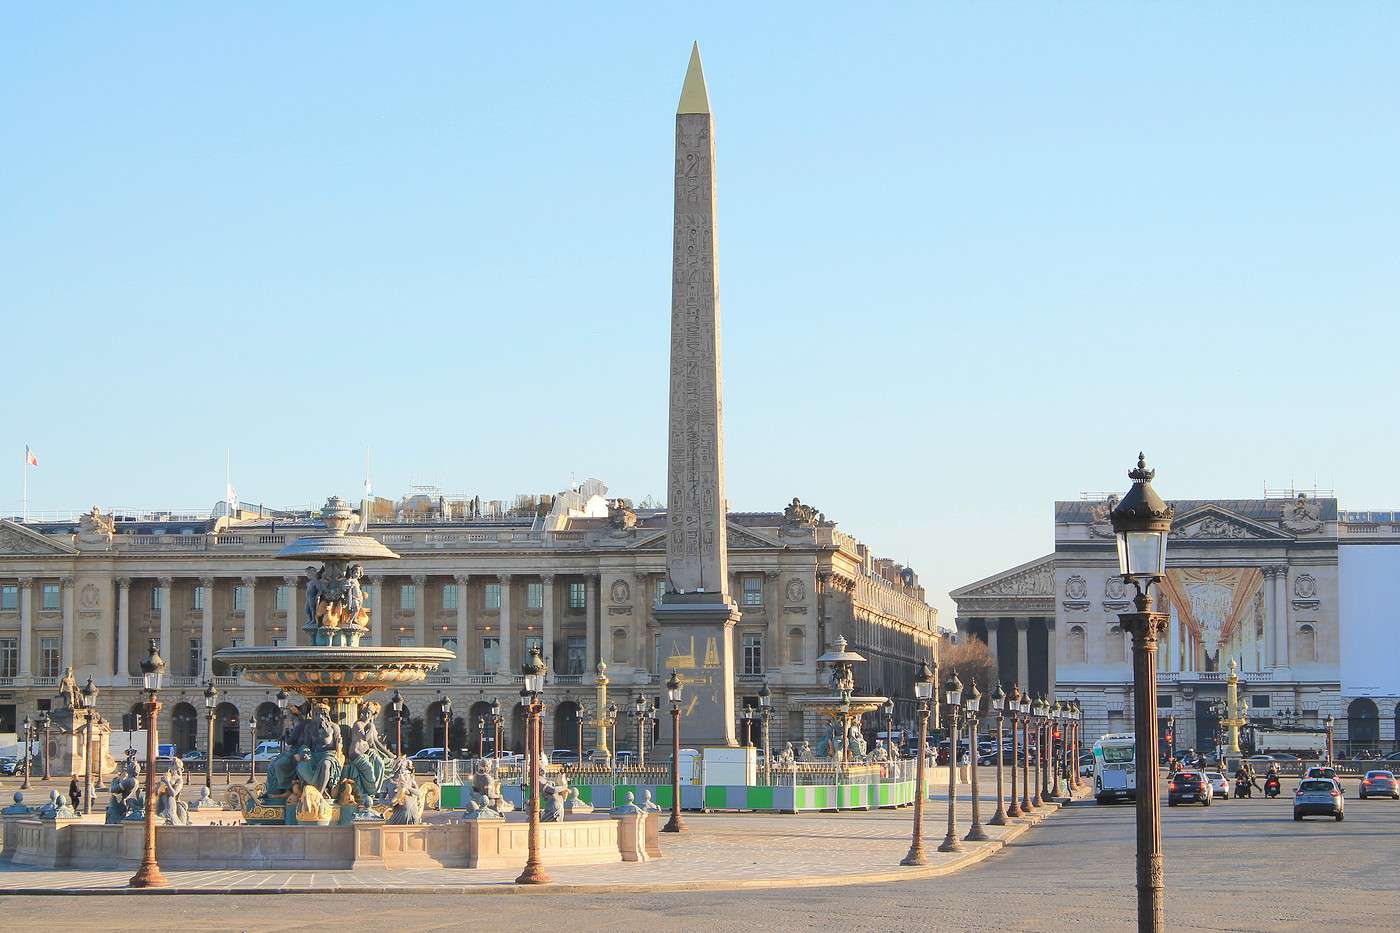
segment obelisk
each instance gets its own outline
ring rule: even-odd
[[[728,590],[726,507],[724,485],[713,122],[697,43],[692,50],[676,116],[674,213],[668,450],[667,591],[654,613],[661,628],[664,667],[677,670],[685,687],[683,737],[686,744],[735,746],[734,669],[733,626],[740,616]]]

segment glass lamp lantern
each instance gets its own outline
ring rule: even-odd
[[[980,708],[981,696],[974,679],[971,683],[967,691],[964,699],[965,709],[968,714],[975,715]]]
[[[946,682],[944,688],[945,694],[944,698],[946,703],[951,707],[958,707],[962,704],[963,686],[955,671]]]
[[[668,698],[671,703],[676,704],[680,703],[682,692],[682,685],[677,672],[672,670],[666,684]]]
[[[492,701],[490,708],[490,712],[493,718],[499,719],[501,715],[501,705],[498,697]]]
[[[921,658],[914,682],[914,690],[916,698],[922,702],[926,702],[933,698],[935,675],[925,659]]]
[[[141,661],[140,666],[142,673],[144,689],[152,696],[159,691],[165,668],[165,664],[158,651],[156,639],[149,640],[147,657]]]
[[[396,689],[391,698],[390,707],[396,719],[401,718],[404,706],[404,702],[400,692]],[[496,706],[493,703],[493,708]]]
[[[771,707],[771,693],[765,680],[762,684],[758,693],[758,699],[760,707],[764,709]]]
[[[289,696],[284,689],[279,689],[276,695],[276,700],[279,710],[285,712],[288,706],[289,700]]]
[[[1002,686],[998,683],[990,699],[990,708],[994,711],[999,713],[1006,709],[1007,698]]]
[[[1128,472],[1133,484],[1109,515],[1116,540],[1120,575],[1138,585],[1140,590],[1147,584],[1162,578],[1165,573],[1167,539],[1172,525],[1173,509],[1155,491],[1151,484],[1156,472],[1148,468],[1144,457],[1140,452],[1136,468]]]
[[[206,710],[214,710],[217,704],[217,698],[218,692],[211,681],[207,684],[203,693],[204,703]]]
[[[533,648],[530,653],[529,657],[522,667],[522,671],[525,689],[533,695],[538,695],[543,693],[547,669],[538,648]]]

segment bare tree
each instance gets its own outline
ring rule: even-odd
[[[944,683],[955,671],[965,690],[975,680],[979,691],[985,696],[994,690],[999,679],[995,663],[986,644],[974,636],[965,633],[956,643],[944,643],[939,656],[939,676]]]

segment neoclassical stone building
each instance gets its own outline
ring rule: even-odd
[[[1395,745],[1400,675],[1393,661],[1367,664],[1367,658],[1396,658],[1400,639],[1394,626],[1400,565],[1400,516],[1395,513],[1340,513],[1335,499],[1290,495],[1260,500],[1177,500],[1162,602],[1170,615],[1169,631],[1158,652],[1159,732],[1173,716],[1178,747],[1208,745],[1218,722],[1211,704],[1223,699],[1229,661],[1237,662],[1251,718],[1262,725],[1317,727],[1331,713],[1341,745],[1390,749]],[[1129,596],[1119,578],[1109,515],[1114,499],[1056,502],[1054,553],[954,591],[958,629],[988,642],[998,656],[1003,677],[1030,683],[1035,692],[1052,682],[1059,698],[1078,697],[1086,710],[1086,736],[1131,729],[1131,639],[1118,626],[1117,614],[1129,608]]]
[[[273,558],[290,541],[314,529],[307,512],[205,518],[158,513],[35,523],[0,522],[0,734],[48,703],[63,669],[72,664],[80,685],[90,676],[101,689],[100,708],[115,722],[138,701],[139,662],[154,637],[170,667],[161,733],[182,750],[207,747],[202,689],[211,679],[220,692],[213,745],[220,756],[248,750],[250,715],[267,719],[266,734],[275,735],[274,698],[211,659],[225,645],[297,645],[306,569]],[[578,704],[594,705],[597,665],[606,664],[611,700],[626,711],[639,691],[657,700],[665,672],[652,605],[665,590],[665,511],[611,506],[593,490],[567,492],[580,507],[519,515],[479,503],[406,500],[368,528],[402,558],[366,568],[374,643],[446,646],[457,653],[457,663],[404,694],[412,715],[424,718],[424,744],[443,744],[438,699],[448,694],[474,748],[477,718],[498,698],[507,711],[518,710],[519,667],[530,647],[540,645],[552,671],[547,729],[550,747],[574,747]],[[765,680],[774,694],[773,742],[818,736],[790,697],[828,689],[816,659],[839,634],[869,659],[860,688],[907,699],[917,658],[936,650],[936,615],[912,571],[873,556],[869,548],[807,509],[729,515],[730,588],[743,613],[736,630],[737,693],[752,705]],[[635,728],[622,721],[617,738],[623,748],[635,746]],[[506,722],[507,741],[520,746],[519,722]],[[585,744],[592,748],[597,730],[588,725]]]

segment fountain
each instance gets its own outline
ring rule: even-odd
[[[240,672],[243,679],[298,694],[306,699],[286,737],[286,749],[270,764],[262,791],[242,794],[239,802],[246,822],[256,824],[323,825],[382,819],[387,808],[374,802],[391,794],[391,805],[403,808],[406,822],[422,809],[411,798],[416,792],[404,778],[402,762],[396,762],[377,735],[372,706],[361,702],[376,691],[422,681],[430,671],[456,656],[443,648],[367,646],[359,643],[369,631],[369,613],[361,587],[362,561],[398,559],[398,555],[373,537],[348,533],[355,516],[346,500],[332,496],[320,512],[327,532],[299,538],[278,552],[277,559],[321,562],[320,568],[308,567],[307,595],[302,612],[309,645],[291,647],[252,646],[220,649],[214,658]]]
[[[849,763],[852,757],[864,757],[864,739],[860,736],[859,727],[853,724],[860,716],[880,709],[887,700],[882,696],[855,696],[855,679],[852,664],[866,662],[866,657],[848,649],[844,636],[839,636],[832,648],[817,659],[819,664],[823,663],[831,665],[831,678],[832,694],[828,696],[807,696],[797,698],[799,703],[815,708],[816,712],[831,722],[831,737],[827,743],[827,755],[835,761],[839,777],[842,772],[850,767]],[[852,732],[855,732],[856,754],[852,754]]]

